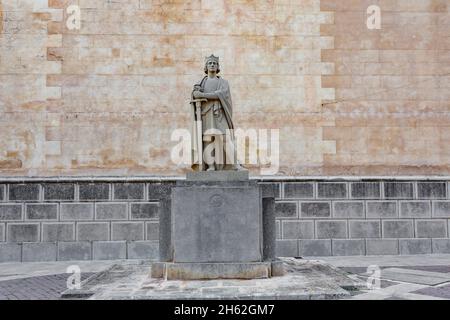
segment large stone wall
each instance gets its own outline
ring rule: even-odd
[[[448,174],[450,159],[449,83],[450,59],[448,4],[446,0],[362,0],[358,1],[310,0],[286,1],[226,0],[191,0],[187,1],[141,0],[108,1],[104,0],[0,0],[0,135],[8,138],[0,140],[0,174],[4,176],[55,175],[102,175],[179,174],[185,171],[170,161],[171,133],[176,128],[188,128],[188,102],[192,85],[202,77],[203,56],[213,53],[221,57],[223,76],[231,82],[237,126],[241,128],[280,128],[280,173],[286,175],[342,175]],[[377,3],[382,9],[382,30],[367,30],[366,25],[366,7]],[[81,30],[70,30],[65,26],[68,16],[65,10],[72,3],[81,7]]]
[[[321,48],[332,48],[332,38],[320,36],[320,24],[332,22],[332,13],[320,13],[320,0],[293,1],[230,1],[206,0],[172,1],[131,0],[116,2],[103,0],[89,1],[46,1],[23,0],[19,1],[3,0],[4,29],[0,39],[2,46],[1,74],[2,118],[7,119],[0,128],[2,134],[13,138],[0,141],[2,174],[43,175],[76,174],[167,174],[184,172],[170,161],[171,134],[174,129],[189,128],[189,99],[193,84],[203,78],[203,58],[213,52],[221,57],[223,76],[230,81],[235,106],[234,111],[237,126],[243,128],[279,128],[281,132],[281,158],[284,168],[321,165],[324,153],[334,152],[334,142],[322,140],[322,126],[331,123],[321,115],[321,98],[334,98],[332,89],[321,89],[321,75],[333,73],[332,63],[321,63]],[[78,4],[81,9],[81,29],[71,31],[64,26],[67,16],[64,9],[70,4]]]
[[[320,34],[334,38],[334,48],[322,50],[322,61],[334,63],[334,74],[322,76],[322,87],[335,88],[335,102],[324,101],[322,112],[333,115],[336,125],[324,128],[323,139],[336,141],[336,153],[324,155],[325,172],[332,174],[383,175],[448,174],[450,159],[450,101],[450,3],[446,0],[421,0],[417,1],[401,0],[321,0],[321,11],[334,12],[334,24],[322,25]],[[367,17],[366,10],[371,5],[378,5],[381,9],[381,30],[372,30],[364,27]]]
[[[450,253],[450,181],[406,180],[402,181],[386,180],[310,180],[259,181],[276,185],[277,195],[275,207],[277,235],[276,252],[278,256],[381,255]],[[13,261],[38,261],[108,259],[158,259],[159,245],[159,218],[164,214],[168,214],[168,190],[173,181],[141,181],[133,183],[117,180],[90,182],[86,179],[82,181],[70,180],[57,182],[53,181],[0,182],[0,262]]]

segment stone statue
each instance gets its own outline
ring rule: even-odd
[[[191,115],[193,122],[192,146],[193,148],[192,153],[193,157],[192,161],[194,170],[202,171],[231,170],[243,170],[242,166],[237,162],[234,134],[234,126],[232,118],[232,102],[230,90],[228,82],[217,75],[220,71],[219,61],[219,57],[212,55],[205,59],[205,64],[204,71],[206,75],[199,83],[195,84],[191,97]]]

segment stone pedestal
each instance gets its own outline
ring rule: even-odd
[[[243,279],[271,277],[274,258],[275,238],[274,193],[270,188],[263,188],[254,181],[248,180],[248,171],[223,171],[219,172],[208,172],[190,173],[185,181],[179,181],[170,191],[170,213],[167,209],[169,201],[167,199],[160,221],[160,241],[166,241],[160,250],[160,262],[152,265],[152,277],[162,277],[168,279],[199,279],[238,278]],[[280,266],[276,267],[276,273],[280,274]]]

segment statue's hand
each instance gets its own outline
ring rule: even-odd
[[[204,96],[203,92],[198,91],[194,91],[193,94],[194,98],[198,99],[200,98],[204,98]]]

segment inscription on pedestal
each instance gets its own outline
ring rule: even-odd
[[[203,186],[192,186],[174,187],[172,195],[172,212],[173,216],[172,227],[174,262],[257,262],[262,260],[262,231],[261,206],[258,186]]]

